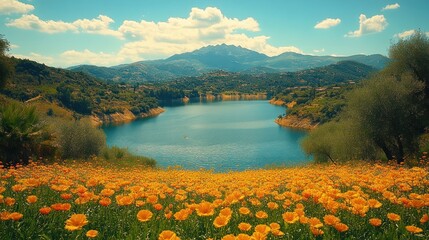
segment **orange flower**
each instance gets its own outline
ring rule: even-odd
[[[174,214],[174,217],[176,220],[183,221],[187,219],[189,215],[189,211],[187,209],[183,209],[179,211]]]
[[[4,221],[9,220],[10,212],[4,211],[0,213],[0,220]]]
[[[68,193],[63,193],[59,196],[64,200],[68,200],[72,198],[74,196],[72,194]]]
[[[233,234],[230,234],[223,236],[221,240],[235,240],[236,238]]]
[[[6,197],[4,200],[4,202],[7,206],[11,206],[15,204],[16,200],[15,199],[10,197]]]
[[[246,234],[241,233],[237,235],[235,239],[238,240],[250,240],[252,239],[251,236],[250,236]]]
[[[310,227],[316,228],[320,228],[324,225],[323,224],[318,218],[314,217],[313,218],[309,218],[307,221],[309,225],[310,223]]]
[[[26,201],[30,204],[36,203],[38,199],[37,196],[33,195],[31,195],[27,197]]]
[[[219,228],[225,226],[229,223],[229,219],[231,218],[222,215],[218,215],[220,216],[216,217],[213,223],[213,225],[217,228]]]
[[[243,222],[239,224],[238,227],[241,231],[248,231],[253,227],[248,223]]]
[[[9,219],[14,220],[12,221],[17,221],[21,219],[23,216],[23,214],[16,212],[12,212],[14,213],[9,214]]]
[[[420,221],[421,223],[425,223],[429,221],[429,215],[428,214],[424,214],[421,218]]]
[[[257,232],[265,235],[269,233],[271,229],[270,227],[264,224],[260,224],[256,226],[255,227],[255,232]]]
[[[337,231],[342,232],[344,232],[348,230],[349,228],[346,224],[340,223],[338,223],[334,225],[334,227]]]
[[[109,206],[111,203],[111,199],[109,198],[103,198],[99,200],[99,204],[103,206]]]
[[[324,231],[320,229],[314,227],[310,227],[310,230],[314,236],[316,236],[323,235],[324,233]]]
[[[414,234],[423,232],[423,229],[420,228],[412,225],[408,226],[405,227],[407,231]]]
[[[269,202],[267,205],[268,208],[272,210],[274,210],[278,208],[279,207],[277,203],[273,202]]]
[[[333,215],[325,215],[323,219],[324,219],[324,223],[327,225],[332,226],[336,224],[341,222],[339,218]]]
[[[146,201],[149,203],[154,204],[158,202],[158,197],[155,195],[152,195],[148,196]]]
[[[140,210],[137,214],[137,219],[142,222],[146,222],[150,220],[152,216],[153,215],[151,211],[147,210]]]
[[[387,216],[389,220],[394,221],[398,221],[402,218],[397,214],[393,213],[388,213]]]
[[[39,213],[43,215],[48,215],[51,211],[52,209],[49,207],[43,207],[39,209]]]
[[[263,219],[268,218],[268,214],[266,212],[262,211],[257,211],[259,212],[256,212],[255,216],[260,219]]]
[[[267,239],[267,235],[259,232],[254,232],[251,237],[252,240],[265,240]]]
[[[70,231],[79,230],[88,223],[86,216],[83,214],[73,214],[66,222],[66,224],[65,229]]]
[[[134,198],[130,196],[126,195],[125,196],[123,195],[117,195],[116,198],[117,204],[120,206],[127,206],[133,204],[134,200]]]
[[[196,210],[198,216],[212,216],[214,213],[214,208],[212,204],[208,202],[203,202],[197,205]]]
[[[162,211],[163,207],[161,204],[158,203],[152,206],[156,209],[154,210],[156,210],[160,211],[161,209]]]
[[[57,211],[66,211],[70,210],[71,206],[71,204],[67,203],[55,203],[57,204],[53,204],[52,203],[51,208]]]
[[[162,231],[159,235],[159,236],[158,240],[180,240],[180,239],[173,231],[167,230]]]
[[[274,230],[279,230],[281,228],[280,225],[281,224],[275,223],[270,223],[270,226],[271,230],[276,229]]]
[[[112,196],[115,192],[115,191],[111,189],[106,188],[104,189],[100,192],[100,194],[101,196],[108,197]]]
[[[382,220],[378,218],[371,218],[370,220],[369,218],[369,223],[373,226],[377,227],[381,225],[382,224]]]
[[[226,216],[224,217],[231,218],[232,214],[232,212],[231,208],[227,207],[228,208],[225,208],[221,210],[220,211],[219,215]]]
[[[275,236],[284,236],[285,235],[284,232],[283,232],[278,229],[271,229],[272,234]]]
[[[299,220],[299,215],[295,212],[286,212],[282,214],[282,216],[285,222],[291,224],[292,224]]]
[[[369,199],[367,202],[370,208],[380,208],[382,205],[378,200],[374,199]]]
[[[86,232],[86,236],[89,238],[93,238],[97,237],[99,233],[98,232],[97,230],[90,230]]]
[[[245,215],[246,215],[250,214],[250,212],[249,208],[245,207],[240,207],[239,210],[240,214]]]

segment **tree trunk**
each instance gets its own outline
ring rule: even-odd
[[[384,142],[379,142],[377,143],[382,150],[385,154],[388,160],[392,160],[393,159],[393,155],[392,153],[387,147]]]
[[[398,164],[400,164],[404,162],[404,154],[403,145],[401,140],[400,137],[398,137],[396,138],[398,149],[398,153],[396,157],[398,158],[396,159]]]

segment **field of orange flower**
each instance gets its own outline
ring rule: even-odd
[[[336,166],[320,165],[280,169],[222,173],[206,171],[166,170],[151,170],[135,168],[121,169],[74,163],[75,164],[31,165],[14,169],[0,169],[0,239],[84,239],[88,238],[111,239],[326,239],[428,239],[429,180],[427,167],[410,168],[388,165],[353,164]]]

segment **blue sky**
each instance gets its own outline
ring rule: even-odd
[[[279,0],[265,1],[243,0],[107,0],[0,0],[0,32],[11,44],[10,55],[22,58],[27,58],[53,66],[66,67],[81,64],[92,64],[102,66],[110,66],[138,61],[165,58],[174,54],[191,51],[204,46],[224,43],[240,46],[272,56],[288,51],[314,55],[388,54],[389,46],[400,38],[407,37],[416,29],[429,33],[429,0],[299,0],[293,1]]]

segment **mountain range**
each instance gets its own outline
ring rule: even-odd
[[[218,70],[258,74],[263,73],[292,72],[319,67],[325,66],[343,61],[353,61],[365,64],[376,69],[381,69],[389,62],[389,58],[379,54],[369,55],[356,55],[343,57],[329,56],[321,56],[305,55],[296,53],[288,52],[272,57],[238,46],[222,44],[221,45],[209,46],[201,48],[191,52],[174,55],[166,59],[147,61],[142,61],[110,67],[102,67],[91,65],[81,65],[68,68],[76,72],[83,72],[107,81],[122,82],[154,82],[170,80],[178,77],[191,76],[198,76],[205,73]]]

